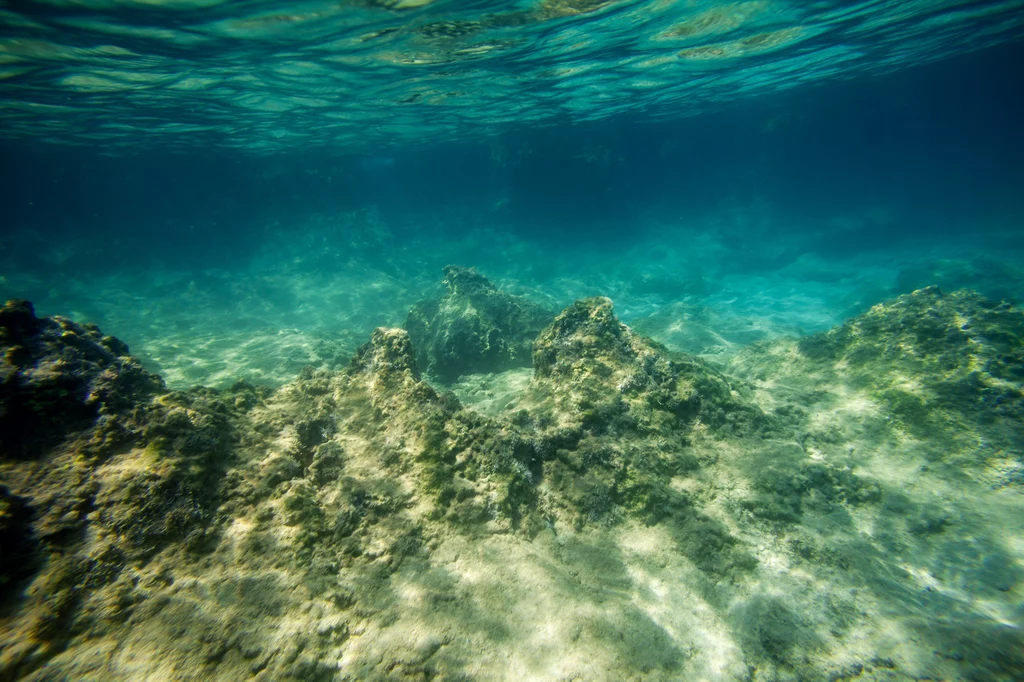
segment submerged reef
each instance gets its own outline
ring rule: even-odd
[[[445,382],[455,381],[460,375],[482,372],[495,372],[516,367],[529,367],[533,340],[555,315],[525,298],[510,295],[500,290],[485,277],[472,268],[450,265],[445,267],[443,283],[446,290],[441,298],[418,302],[409,313],[405,325],[416,348],[423,368],[430,374]]]
[[[600,680],[1011,680],[1024,678],[1024,551],[1012,538],[1024,536],[1024,467],[1020,376],[1024,312],[970,293],[924,289],[879,306],[831,331],[802,339],[753,344],[723,368],[664,348],[620,323],[608,298],[578,300],[556,316],[499,290],[472,269],[448,267],[443,298],[415,306],[404,329],[377,329],[343,370],[308,370],[276,391],[239,382],[227,390],[168,391],[111,336],[61,318],[38,318],[24,300],[0,309],[3,360],[0,390],[0,680],[99,679],[407,680],[577,679]],[[533,376],[501,410],[484,412],[456,397],[443,383],[473,373],[497,387],[517,376],[530,364]]]

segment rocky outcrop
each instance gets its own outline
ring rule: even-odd
[[[801,374],[816,377],[815,383],[826,392],[842,387],[883,408],[903,432],[952,453],[962,449],[980,428],[986,431],[987,451],[1015,451],[1024,438],[1024,313],[1012,304],[993,302],[972,291],[943,292],[932,286],[872,307],[865,313],[833,329],[792,343],[783,342],[770,346],[757,345],[732,361],[731,370],[757,380],[767,380],[797,365]]]
[[[448,291],[438,299],[420,302],[411,310],[405,324],[424,370],[443,382],[450,382],[465,374],[502,371],[509,368],[530,366],[532,341],[554,315],[525,298],[510,295],[497,289],[489,280],[474,269],[450,265],[444,268],[444,285]]]
[[[0,680],[107,679],[385,680],[550,677],[550,670],[590,679],[749,679],[814,679],[948,677],[1012,679],[1023,669],[1019,632],[958,599],[967,592],[996,605],[1024,582],[1013,546],[1003,543],[984,514],[995,514],[999,534],[1022,517],[1012,495],[991,496],[991,480],[970,489],[969,506],[936,494],[946,482],[932,452],[922,454],[892,389],[921,394],[935,428],[965,429],[941,445],[974,443],[949,474],[965,490],[974,472],[1011,458],[1020,312],[965,295],[924,291],[895,301],[822,336],[755,347],[736,359],[732,375],[689,356],[673,354],[622,325],[605,297],[576,301],[535,334],[530,349],[534,379],[508,410],[485,417],[424,380],[411,330],[377,328],[343,371],[309,370],[274,392],[239,383],[227,391],[168,392],[96,328],[36,318],[24,302],[5,306],[0,335],[6,347],[4,399],[40,424],[58,423],[60,438],[41,439],[26,430],[0,465]],[[895,631],[928,642],[927,651],[963,651],[965,658],[920,662],[889,642]],[[472,274],[452,269],[452,296],[462,285],[481,286]],[[957,628],[934,628],[949,613]],[[983,441],[999,451],[979,455]]]
[[[93,325],[79,325],[63,318],[37,318],[28,301],[10,301],[0,311],[0,338],[4,353],[0,391],[0,485],[0,534],[4,548],[0,571],[0,600],[20,616],[5,624],[0,680],[26,676],[69,645],[70,641],[97,628],[95,608],[134,566],[143,565],[171,545],[176,553],[201,554],[215,534],[213,514],[237,438],[235,422],[255,397],[256,390],[242,385],[224,395],[199,389],[188,393],[167,393],[160,378],[144,370],[120,340],[103,334]],[[102,607],[112,622],[123,622],[132,604],[116,600]]]
[[[533,361],[537,383],[555,397],[555,406],[560,420],[578,421],[583,427],[599,431],[628,429],[643,432],[685,431],[695,420],[713,427],[746,432],[763,425],[763,417],[735,394],[729,380],[722,374],[696,358],[672,353],[649,339],[638,335],[616,318],[610,299],[600,297],[578,301],[566,309],[538,337],[533,346]]]
[[[534,343],[534,384],[525,402],[544,448],[543,478],[554,493],[547,500],[560,522],[577,528],[635,518],[647,523],[666,522],[680,550],[705,572],[720,577],[751,569],[757,562],[724,526],[705,515],[674,483],[689,477],[709,460],[693,443],[713,433],[744,437],[762,433],[770,427],[764,415],[741,400],[725,377],[693,357],[677,356],[633,332],[616,318],[609,298],[593,298],[578,301],[564,310]]]
[[[752,382],[754,399],[792,438],[746,453],[742,468],[751,482],[739,505],[755,518],[787,534],[794,566],[833,567],[838,585],[870,584],[896,621],[910,627],[930,642],[926,650],[955,651],[963,666],[943,654],[917,664],[916,670],[951,678],[1016,679],[1024,675],[1024,648],[1019,617],[1010,621],[975,617],[973,604],[986,599],[1010,609],[1006,596],[1024,586],[1019,551],[1005,540],[1024,531],[1016,519],[1022,518],[1021,487],[1024,483],[1024,416],[1022,412],[1024,311],[1012,304],[993,302],[972,291],[945,292],[932,286],[877,305],[832,330],[799,339],[756,344],[732,359],[728,370]],[[963,590],[964,598],[948,599],[951,590]],[[872,529],[852,533],[851,526]]]
[[[1024,423],[1024,314],[1009,303],[996,303],[972,291],[943,292],[936,287],[929,287],[875,306],[862,315],[830,331],[801,340],[800,351],[810,360],[834,367],[842,365],[854,372],[899,413],[912,422],[917,417],[923,418],[932,407],[984,413],[987,418],[999,417]],[[901,381],[900,376],[914,378],[912,382]]]
[[[162,379],[144,369],[129,353],[128,347],[116,338],[103,335],[95,325],[80,325],[61,317],[38,319],[30,302],[13,299],[0,308],[0,443],[0,458],[31,458],[37,456],[73,432],[99,424],[103,439],[109,441],[127,438],[127,434],[115,432],[128,424],[123,417],[141,401],[164,390]]]

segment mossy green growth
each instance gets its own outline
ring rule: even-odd
[[[1020,421],[1012,411],[1019,382],[1019,312],[979,302],[966,330],[957,318],[978,301],[968,294],[949,308],[943,296],[927,292],[873,311],[863,319],[801,343],[781,339],[747,355],[749,385],[692,358],[670,353],[619,323],[607,298],[578,301],[537,335],[535,375],[498,408],[481,415],[422,379],[408,332],[379,328],[345,371],[310,370],[273,393],[239,385],[226,392],[151,393],[76,437],[84,444],[107,443],[87,457],[72,441],[45,453],[46,460],[0,459],[0,546],[14,548],[24,565],[0,559],[0,586],[17,589],[1,663],[16,677],[76,679],[85,674],[280,680],[509,678],[558,669],[560,677],[634,679],[853,679],[866,673],[902,679],[1019,678],[1024,663],[1013,598],[1021,586],[1020,551],[1005,539],[1019,536],[1019,495],[1001,488],[1019,484]],[[942,449],[970,439],[959,466],[928,461],[924,448]],[[899,316],[921,314],[920,329],[903,329]]]
[[[800,340],[799,350],[815,370],[835,376],[836,381],[867,391],[905,431],[923,440],[958,442],[986,424],[998,427],[992,432],[1001,436],[999,446],[1012,449],[1024,440],[1024,311],[1008,303],[995,303],[972,291],[945,292],[930,286],[878,306],[832,330]]]
[[[944,293],[936,287],[928,287],[875,306],[862,315],[830,331],[801,340],[800,349],[808,359],[845,368],[871,382],[879,394],[894,390],[914,394],[912,398],[891,392],[888,402],[911,418],[934,407],[1018,417],[1023,413],[1021,385],[1024,380],[1024,312],[1009,303],[995,303],[975,292],[966,290]],[[919,385],[918,392],[908,390],[908,384]]]
[[[697,358],[671,353],[662,346],[633,332],[614,315],[612,301],[603,297],[579,300],[566,309],[538,336],[533,349],[535,383],[553,396],[555,413],[559,419],[578,423],[590,432],[664,434],[671,431],[686,430],[696,421],[716,428],[755,430],[765,425],[764,415],[734,395],[728,378]]]
[[[359,433],[370,439],[379,451],[380,464],[395,476],[412,476],[417,495],[431,503],[430,518],[448,521],[468,530],[490,522],[495,529],[516,528],[535,497],[533,472],[536,456],[529,437],[522,434],[522,429],[509,422],[487,418],[463,408],[451,393],[438,392],[422,380],[410,337],[405,330],[380,328],[356,354],[345,373],[311,372],[294,384],[292,400],[303,404],[303,416],[296,425],[300,442],[304,431],[320,432],[324,424],[345,431],[345,424],[358,424]],[[320,425],[319,430],[300,428],[308,424]],[[333,413],[334,422],[319,417]]]
[[[876,502],[881,499],[881,490],[877,482],[860,477],[846,467],[808,460],[801,450],[799,454],[789,457],[763,453],[759,455],[760,460],[768,463],[754,477],[755,496],[744,503],[756,516],[773,521],[788,523],[798,522],[807,507],[827,513],[838,505]]]
[[[695,358],[670,354],[664,347],[634,333],[615,316],[611,300],[600,297],[577,301],[562,312],[534,343],[534,381],[531,394],[525,401],[535,422],[549,425],[543,434],[556,454],[545,466],[545,473],[564,487],[565,499],[577,519],[614,518],[614,513],[627,513],[652,523],[669,515],[673,495],[668,485],[672,477],[689,467],[690,432],[695,428],[755,431],[768,423],[764,416],[734,395],[726,377]],[[564,440],[569,433],[578,433],[575,439]]]
[[[375,420],[411,448],[421,489],[435,501],[434,517],[468,525],[485,521],[513,527],[537,527],[537,518],[553,513],[574,526],[615,523],[629,515],[652,524],[671,516],[682,498],[671,486],[672,478],[695,468],[689,433],[695,428],[747,433],[763,432],[768,420],[734,394],[727,378],[704,363],[686,356],[671,356],[666,349],[635,334],[615,317],[610,300],[599,298],[575,302],[538,335],[533,345],[534,380],[514,412],[494,419],[463,408],[454,397],[437,393],[420,380],[409,334],[398,330],[378,330],[354,360],[347,376],[369,390]],[[453,289],[481,286],[473,273],[450,271]]]

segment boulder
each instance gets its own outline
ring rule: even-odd
[[[444,284],[447,290],[440,298],[417,303],[410,312],[405,323],[422,368],[430,375],[446,383],[456,381],[461,375],[485,372],[498,372],[513,368],[530,366],[532,344],[538,333],[551,321],[553,314],[525,298],[506,294],[473,268],[450,265],[444,268]]]
[[[165,390],[162,379],[144,369],[136,359],[130,356],[127,345],[112,336],[106,336],[93,324],[79,325],[64,317],[37,318],[31,303],[23,300],[10,300],[0,310],[0,454],[0,458],[33,458],[71,433],[96,424],[98,420],[129,410],[140,400]]]

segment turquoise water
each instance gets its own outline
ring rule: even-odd
[[[0,295],[31,298],[42,312],[67,314],[112,328],[175,387],[229,383],[238,375],[277,386],[306,364],[329,365],[378,325],[401,323],[409,306],[434,286],[447,263],[474,265],[503,285],[560,307],[583,295],[611,295],[624,319],[675,349],[725,358],[752,341],[821,331],[893,295],[931,284],[972,287],[993,298],[1020,298],[1022,201],[1020,60],[1024,2],[607,2],[576,0],[505,3],[403,2],[53,2],[6,6],[0,15],[0,137],[3,141]]]
[[[546,0],[531,2],[432,2],[428,0],[367,1],[363,2],[51,2],[4,9],[0,67],[4,82],[0,119],[3,138],[104,146],[106,151],[187,149],[201,143],[259,154],[330,148],[340,151],[429,145],[441,140],[471,140],[516,126],[553,125],[561,120],[590,121],[626,114],[666,120],[706,111],[738,97],[754,97],[819,82],[875,75],[1018,39],[1024,29],[1020,2],[785,2],[781,1],[709,2]]]

